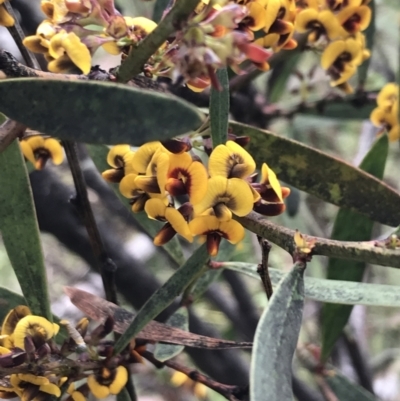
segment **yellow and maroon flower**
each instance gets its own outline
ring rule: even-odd
[[[335,15],[329,10],[325,10],[319,11],[313,8],[308,8],[303,10],[297,15],[295,28],[298,32],[303,33],[301,32],[311,31],[308,37],[308,41],[312,43],[317,41],[320,37],[326,35],[330,40],[335,39],[341,36],[345,33]]]
[[[177,154],[179,155],[171,154],[169,157],[169,166],[167,174],[167,179],[165,188],[171,196],[176,196],[188,194],[190,199],[190,202],[194,204],[200,202],[207,192],[207,183],[208,177],[207,170],[201,162],[193,160],[191,156],[187,153]]]
[[[398,116],[399,104],[397,100],[390,109],[386,108],[387,109],[378,107],[374,109],[369,117],[374,125],[382,128],[388,131],[389,140],[394,141],[399,140],[400,136],[400,128]]]
[[[332,78],[331,86],[337,86],[346,82],[356,72],[357,68],[363,60],[363,50],[361,42],[352,38],[346,38],[348,39],[334,41],[329,44],[322,55],[321,62],[322,66]]]
[[[285,204],[283,203],[283,199],[290,195],[290,189],[286,187],[281,187],[275,173],[264,163],[261,170],[261,178],[260,183],[251,183],[252,187],[259,193],[261,197],[254,205],[254,211],[267,216],[275,216],[283,213],[286,208]]]
[[[369,25],[371,21],[372,13],[371,9],[366,5],[350,5],[343,8],[336,16],[337,20],[344,29],[350,34],[354,34],[357,32],[364,31]]]
[[[212,256],[217,255],[221,239],[223,238],[227,239],[230,243],[235,244],[243,240],[245,233],[243,226],[235,220],[221,221],[215,216],[209,215],[207,216],[199,216],[190,221],[189,226],[190,230],[194,236],[201,235],[207,242],[207,247],[208,253]]]
[[[139,188],[136,182],[137,174],[132,173],[125,176],[121,181],[119,185],[119,189],[122,195],[127,198],[132,206],[132,212],[137,213],[144,210],[145,203],[151,198],[158,198],[162,199],[168,205],[168,201],[166,197],[160,194],[148,193],[143,190]]]
[[[108,397],[110,395],[115,395],[119,394],[124,387],[128,379],[128,372],[126,368],[122,366],[118,366],[116,369],[112,370],[104,367],[99,374],[95,375],[90,375],[87,380],[87,383],[91,392],[96,398],[101,399]]]
[[[125,175],[131,174],[135,174],[136,172],[133,167],[132,161],[134,154],[129,145],[117,145],[111,148],[107,156],[107,163],[113,168],[103,172],[102,175],[105,180],[110,182],[119,183]]]
[[[378,108],[381,108],[387,111],[391,110],[392,106],[399,100],[399,86],[395,83],[388,83],[382,88],[377,97],[377,104]]]
[[[157,151],[161,149],[167,152],[159,141],[151,141],[153,142],[148,142],[138,148],[132,160],[134,170],[138,172],[138,174],[146,174],[149,165],[154,155]]]
[[[211,153],[208,166],[209,172],[211,177],[218,176],[222,176],[228,178],[241,178],[243,179],[251,175],[255,171],[256,165],[254,160],[250,154],[247,151],[234,141],[227,141],[225,145],[218,145]]]
[[[212,211],[220,221],[229,221],[232,217],[232,212],[239,216],[245,216],[251,211],[254,203],[253,194],[248,183],[242,179],[236,178],[229,179],[222,176],[214,176],[208,180],[208,187],[207,192],[202,201],[194,206],[194,211],[196,216],[208,211],[208,212]]]
[[[58,385],[51,382],[47,377],[30,374],[12,374],[10,378],[10,384],[13,386],[14,390],[22,400],[26,400],[33,399],[32,395],[38,399],[39,399],[52,395],[58,398],[61,396],[61,391]]]
[[[148,193],[159,193],[163,195],[165,194],[165,190],[167,179],[167,172],[169,168],[170,158],[169,152],[168,152],[161,146],[156,150],[151,159],[147,167],[145,175],[138,175],[135,180],[135,183],[138,188]]]
[[[27,159],[34,165],[36,169],[41,170],[45,165],[50,158],[54,164],[58,165],[62,163],[64,156],[63,150],[61,145],[56,139],[52,138],[46,138],[46,139],[41,136],[35,135],[22,140],[20,143],[22,151],[26,159]]]
[[[188,211],[187,204],[182,205],[179,211],[172,206],[166,205],[161,199],[153,198],[147,201],[145,205],[145,210],[149,218],[156,220],[162,221],[166,223],[155,237],[153,241],[155,245],[162,245],[169,241],[177,233],[185,238],[187,241],[192,242],[193,238],[188,225],[187,219],[191,213],[192,208]]]

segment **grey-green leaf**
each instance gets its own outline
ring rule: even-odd
[[[210,125],[213,148],[221,144],[225,144],[227,140],[228,126],[228,121],[230,104],[229,83],[227,68],[217,69],[216,76],[222,87],[222,90],[218,90],[213,87],[211,88],[209,112],[210,112]]]
[[[370,393],[360,386],[356,384],[349,381],[348,379],[335,369],[331,369],[326,371],[324,376],[327,383],[333,392],[336,396],[338,400],[343,401],[377,401],[379,400]]]
[[[110,168],[106,161],[109,150],[107,146],[103,145],[87,145],[87,150],[99,172],[102,172]],[[163,225],[163,223],[154,220],[150,220],[144,212],[136,213],[132,212],[132,216],[141,227],[146,234],[151,238],[155,236]],[[184,259],[181,246],[177,237],[176,236],[163,246],[163,250],[166,251],[171,258],[176,264],[178,266],[183,263]],[[122,203],[131,211],[131,206],[128,199],[123,196],[118,189],[118,185],[109,183],[110,185]]]
[[[352,306],[327,303],[323,305],[321,316],[322,347],[321,354],[322,361],[327,359],[349,318],[352,310]],[[371,239],[373,225],[373,221],[353,211],[340,209],[336,217],[331,237],[332,239],[344,241],[367,241]],[[333,280],[340,280],[358,282],[362,281],[366,263],[361,261],[353,261],[334,258],[330,258],[328,263],[327,278]],[[380,179],[383,177],[386,161],[388,155],[389,143],[387,135],[382,135],[374,144],[360,165],[361,169]]]
[[[347,209],[361,213],[378,222],[395,227],[400,224],[400,193],[372,175],[345,162],[320,151],[293,140],[282,137],[267,131],[231,121],[230,125],[235,135],[247,135],[252,138],[246,148],[254,159],[259,167],[265,162],[273,169],[281,180],[299,189],[307,192],[325,201]]]
[[[256,331],[252,356],[250,376],[250,401],[293,401],[292,384],[292,360],[297,344],[302,318],[304,299],[304,283],[303,278],[304,264],[295,264],[290,272],[285,276],[276,289],[260,319]]]
[[[161,343],[157,343],[154,351],[154,355],[157,359],[161,361],[165,361],[170,359],[178,355],[184,350],[184,346],[179,345],[165,344]],[[189,331],[189,316],[188,311],[186,307],[180,307],[166,322],[167,325],[187,331]]]
[[[338,280],[330,280],[311,277],[305,277],[305,296],[307,298],[322,302],[327,302],[346,305],[361,305],[391,307],[400,307],[400,287],[392,285],[372,284]],[[239,262],[228,262],[222,264],[221,267],[236,271],[247,275],[256,279],[260,279],[257,269],[257,265]],[[273,268],[269,268],[269,272],[272,284],[276,286],[284,276],[284,272]]]
[[[9,117],[43,133],[65,139],[89,143],[117,144],[126,143],[138,145],[148,141],[161,140],[189,132],[200,125],[203,117],[192,105],[170,94],[135,88],[121,84],[92,81],[65,81],[37,79],[9,79],[0,81],[0,110]]]
[[[0,206],[0,228],[7,253],[28,305],[34,314],[42,316],[52,321],[47,284],[46,273],[41,245],[35,208],[32,195],[31,188],[25,164],[18,141],[14,141],[5,151],[0,154]]]
[[[191,256],[170,278],[161,288],[157,290],[143,306],[138,313],[125,332],[121,336],[116,343],[114,349],[116,355],[125,348],[131,339],[135,337],[142,329],[162,311],[172,303],[176,297],[180,295],[201,270],[209,258],[208,252],[205,244],[202,244]]]

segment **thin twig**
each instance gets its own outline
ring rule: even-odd
[[[119,68],[116,75],[119,82],[127,82],[135,76],[141,73],[144,65],[147,61],[163,44],[168,38],[171,35],[180,27],[181,23],[187,20],[189,16],[194,10],[198,4],[200,0],[176,0],[174,5],[157,27],[135,48],[133,48],[125,60]]]
[[[80,213],[88,234],[91,245],[96,261],[97,269],[101,275],[107,300],[117,305],[117,300],[114,276],[116,268],[115,264],[108,256],[103,244],[97,224],[94,218],[93,212],[88,198],[87,189],[83,174],[79,163],[76,142],[72,141],[62,141],[70,167],[76,190],[76,197],[74,201]]]
[[[263,284],[268,300],[270,299],[273,293],[273,289],[271,280],[268,269],[268,264],[269,254],[272,247],[266,239],[258,237],[261,248],[262,256],[261,263],[258,265],[257,272],[259,274]]]
[[[19,137],[25,132],[26,126],[16,121],[8,119],[0,126],[0,153],[2,153],[15,139]]]
[[[248,388],[244,389],[241,387],[233,385],[227,385],[217,382],[197,371],[191,368],[185,366],[173,360],[169,360],[162,362],[156,359],[152,353],[148,351],[146,351],[141,355],[155,366],[160,369],[164,367],[169,367],[175,370],[183,373],[188,376],[192,380],[202,384],[212,389],[231,401],[240,401],[240,397],[248,393]]]
[[[305,235],[304,236],[307,241],[315,241],[315,243],[312,254],[351,260],[368,261],[368,263],[400,268],[400,249],[390,249],[386,248],[384,241],[367,241],[361,242],[339,241]],[[242,224],[245,228],[270,241],[292,254],[295,248],[293,237],[296,231],[275,224],[268,220],[256,212],[252,212],[244,217],[240,217],[234,216],[234,218]]]
[[[15,42],[25,61],[29,67],[39,70],[41,69],[39,64],[36,58],[33,53],[24,46],[22,42],[25,37],[25,35],[13,10],[8,0],[6,0],[3,5],[4,5],[6,10],[14,19],[14,25],[8,28],[9,33],[13,38]]]

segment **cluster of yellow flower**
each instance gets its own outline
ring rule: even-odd
[[[1,329],[0,346],[0,367],[9,368],[20,373],[13,373],[2,378],[0,385],[0,398],[13,398],[18,396],[21,400],[32,401],[40,401],[46,399],[51,395],[60,398],[63,386],[69,395],[67,401],[85,401],[90,392],[97,398],[101,399],[113,394],[118,394],[126,384],[128,377],[128,372],[125,366],[121,366],[121,357],[109,357],[110,352],[96,350],[95,345],[112,330],[112,325],[106,330],[107,323],[92,331],[91,335],[92,343],[90,348],[81,348],[85,344],[82,338],[86,333],[88,326],[88,319],[83,318],[74,329],[67,321],[60,321],[60,325],[65,325],[72,334],[59,349],[53,339],[59,331],[59,325],[52,323],[43,317],[32,315],[29,307],[20,305],[11,310],[4,319]],[[87,370],[78,368],[80,356],[86,358],[86,362],[103,360],[98,369],[93,370],[93,366]],[[124,364],[138,362],[136,351],[132,350],[133,360],[125,359]],[[74,382],[87,377],[87,382],[75,388]],[[80,345],[78,360],[68,358],[68,356],[77,352]]]
[[[227,66],[240,73],[239,65],[247,59],[263,70],[269,70],[268,58],[271,53],[265,49],[276,51],[293,49],[298,45],[293,36],[295,32],[309,32],[308,41],[315,49],[323,50],[321,63],[332,79],[331,84],[351,93],[351,88],[347,82],[364,60],[369,57],[369,52],[365,47],[365,36],[360,32],[367,28],[371,19],[371,11],[366,0],[203,0],[189,19],[177,31],[174,38],[165,42],[147,62],[142,71],[149,76],[164,76],[187,83],[192,90],[199,91],[210,85],[220,87],[215,75],[215,69]],[[100,46],[112,54],[125,56],[156,27],[156,23],[144,17],[134,18],[123,16],[115,9],[113,0],[41,0],[41,8],[48,18],[39,25],[36,35],[25,38],[24,44],[32,51],[44,54],[49,63],[49,70],[55,72],[68,72],[80,70],[86,74],[90,71],[91,57]]]
[[[112,169],[103,172],[103,177],[109,182],[119,182],[119,188],[122,195],[130,199],[133,212],[145,211],[149,218],[167,222],[153,240],[156,245],[163,245],[177,233],[191,243],[194,236],[200,235],[206,241],[209,254],[213,256],[217,254],[222,237],[234,244],[240,242],[245,236],[244,228],[231,215],[246,216],[252,209],[266,216],[276,216],[286,210],[282,199],[289,195],[290,191],[287,187],[281,187],[274,172],[264,163],[261,170],[261,182],[254,182],[256,165],[250,154],[235,141],[229,139],[225,145],[218,145],[209,155],[208,170],[197,156],[190,153],[191,147],[190,143],[178,140],[170,140],[165,142],[148,142],[133,152],[129,145],[117,145],[110,150],[107,160]],[[176,209],[176,197],[183,204]]]
[[[373,124],[388,131],[389,138],[392,142],[400,139],[399,112],[399,86],[394,83],[388,83],[381,90],[377,97],[377,107],[371,112],[370,118]]]
[[[317,48],[324,48],[321,60],[321,65],[331,77],[331,85],[339,87],[347,93],[351,93],[352,89],[347,81],[353,76],[363,61],[370,57],[370,53],[366,46],[366,39],[362,32],[369,26],[371,19],[371,10],[367,4],[370,0],[300,0],[298,12],[296,17],[295,28],[298,32],[309,32],[308,42]]]

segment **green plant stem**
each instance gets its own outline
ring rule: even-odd
[[[114,263],[108,256],[105,250],[93,213],[88,197],[86,184],[84,178],[79,162],[76,142],[65,140],[63,144],[73,178],[76,190],[76,198],[74,202],[78,208],[86,228],[95,258],[98,271],[101,275],[107,301],[117,304],[117,299],[115,283],[115,273],[116,267]]]
[[[400,268],[400,249],[390,249],[386,248],[383,241],[367,241],[361,242],[339,241],[304,235],[306,240],[316,241],[313,250],[313,255],[320,255],[344,259],[357,260],[379,265]],[[293,240],[295,231],[275,224],[269,221],[264,217],[252,211],[250,214],[244,217],[233,217],[247,229],[272,242],[292,254],[295,248],[294,239]]]
[[[23,31],[8,0],[6,0],[3,5],[4,5],[7,12],[13,17],[15,22],[13,26],[8,27],[8,31],[13,38],[27,65],[32,68],[40,70],[40,66],[34,54],[24,46],[22,42],[25,36]]]
[[[0,153],[2,153],[13,141],[15,139],[22,135],[25,131],[26,127],[22,124],[13,120],[7,119],[0,127]]]
[[[200,0],[176,0],[174,5],[165,17],[159,24],[136,48],[132,49],[126,59],[118,69],[116,75],[119,82],[125,83],[135,76],[141,73],[144,65],[147,61],[168,38],[171,35],[187,20],[189,16],[194,10],[198,4]]]

